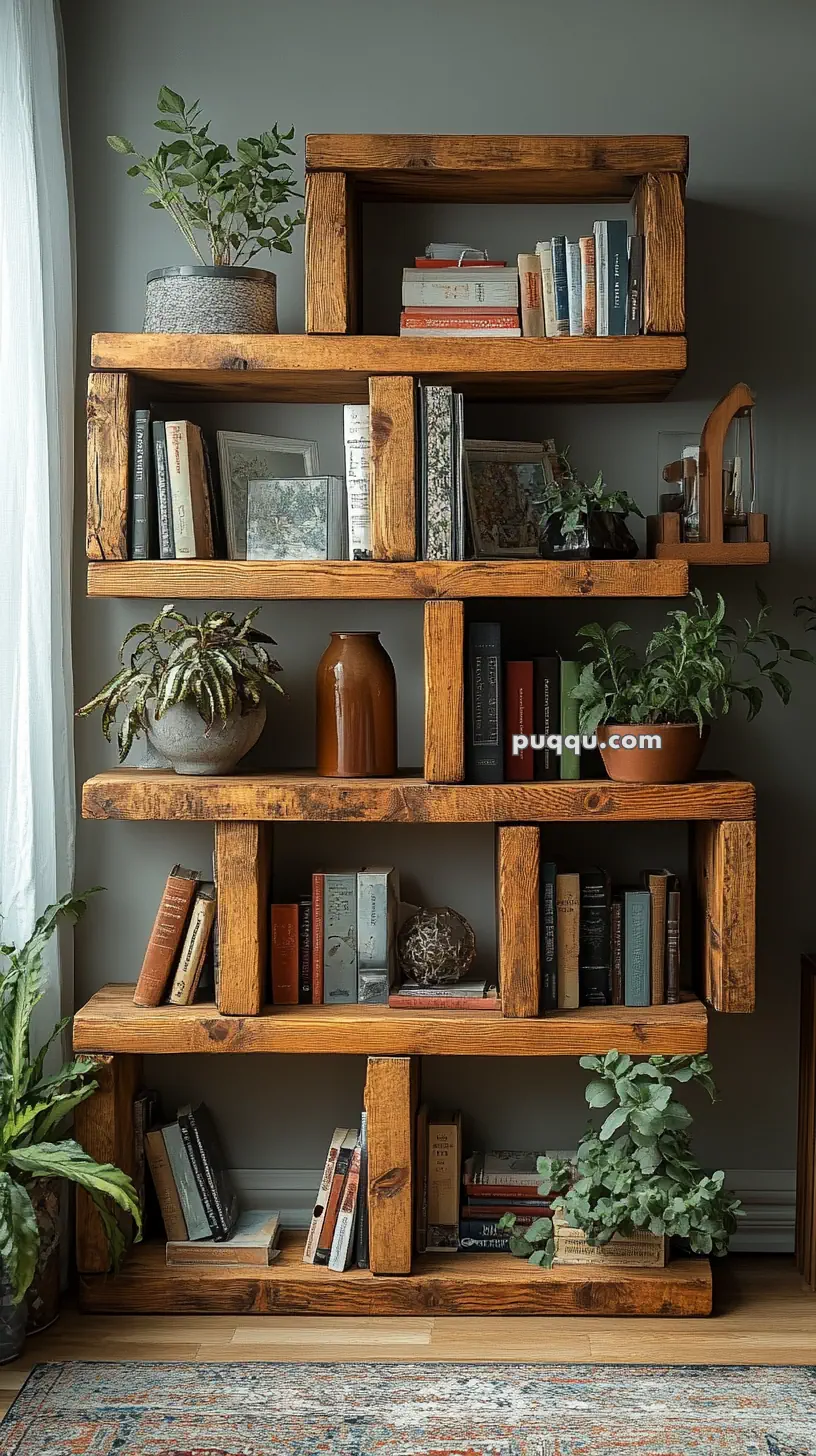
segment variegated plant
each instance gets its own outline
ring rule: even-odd
[[[147,729],[149,712],[157,719],[180,702],[193,704],[208,727],[217,719],[223,721],[237,708],[243,713],[259,706],[264,683],[284,692],[274,675],[283,669],[268,653],[265,644],[275,645],[273,638],[251,626],[260,608],[253,609],[238,623],[229,611],[210,611],[198,622],[189,619],[171,604],[164,606],[152,623],[139,623],[128,632],[120,650],[121,668],[79,712],[80,717],[102,708],[102,730],[109,742],[119,707],[128,705],[118,729],[119,758],[123,761],[137,736]],[[141,638],[126,665],[125,650],[129,641]]]
[[[76,896],[67,895],[42,913],[23,948],[0,944],[4,964],[0,970],[0,1259],[15,1303],[20,1303],[33,1279],[39,1251],[39,1231],[30,1195],[32,1179],[66,1178],[84,1188],[96,1205],[116,1267],[126,1246],[114,1205],[132,1217],[140,1238],[141,1216],[136,1191],[130,1178],[113,1164],[99,1164],[73,1139],[59,1136],[59,1129],[69,1114],[96,1091],[95,1064],[85,1059],[71,1060],[53,1075],[45,1072],[46,1051],[61,1034],[71,1017],[60,1021],[34,1057],[31,1053],[30,1030],[32,1012],[44,994],[43,950],[61,915],[73,923],[81,918],[92,890]]]

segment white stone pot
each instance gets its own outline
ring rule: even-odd
[[[209,728],[193,704],[181,703],[170,708],[157,720],[149,709],[147,734],[151,745],[181,775],[221,775],[230,773],[258,740],[266,721],[266,708],[264,704],[243,714],[237,708],[223,721],[217,718]]]

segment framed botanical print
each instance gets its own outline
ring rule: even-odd
[[[247,556],[247,525],[248,481],[265,480],[319,475],[318,443],[314,441],[223,431],[217,431],[217,441],[227,552],[229,559],[245,560]]]
[[[545,444],[538,442],[467,440],[465,444],[467,497],[474,554],[477,558],[526,557],[537,556],[539,547],[539,526],[534,503],[542,494],[545,483],[552,473]]]

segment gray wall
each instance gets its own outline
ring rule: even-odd
[[[298,6],[237,0],[225,7],[208,0],[65,1],[79,263],[79,397],[83,392],[91,331],[140,329],[145,272],[188,258],[169,220],[150,210],[103,138],[115,130],[147,146],[160,83],[204,98],[204,113],[229,140],[277,121],[295,124],[301,166],[304,133],[327,131],[690,133],[688,298],[690,370],[668,404],[652,406],[472,407],[469,432],[571,442],[575,461],[586,472],[603,464],[609,479],[654,509],[658,430],[697,430],[715,399],[741,378],[757,390],[761,504],[770,514],[775,563],[762,579],[784,618],[795,593],[809,591],[816,516],[813,465],[815,197],[812,178],[816,11],[793,0],[688,0],[681,8],[631,0],[616,4],[415,0],[407,9],[381,0],[302,0]],[[788,711],[773,701],[750,727],[740,712],[715,730],[706,760],[757,782],[759,798],[759,958],[757,1015],[713,1019],[711,1040],[722,1098],[711,1111],[700,1108],[699,1147],[703,1157],[731,1168],[791,1168],[794,1157],[799,952],[814,944],[812,821],[815,795],[810,753],[816,693],[803,672]],[[356,1114],[363,1075],[361,1060],[233,1059],[149,1067],[170,1097],[205,1092],[225,1121],[234,1164],[315,1168],[332,1125]],[[135,976],[164,876],[173,859],[205,865],[212,841],[206,827],[102,823],[79,825],[77,883],[108,886],[77,935],[77,992],[81,1000],[103,981]],[[332,627],[379,627],[398,671],[402,763],[421,761],[421,608],[412,604],[319,604],[269,605],[262,618],[277,639],[290,701],[274,705],[260,759],[271,765],[310,763],[314,666]],[[485,828],[381,830],[295,827],[278,839],[282,883],[313,863],[395,856],[417,896],[450,901],[472,917],[486,958],[492,954],[491,836]],[[464,1107],[474,1139],[568,1147],[583,1126],[582,1075],[573,1064],[466,1061],[427,1067],[430,1093]],[[368,272],[367,314],[385,328],[396,327],[398,268],[427,237],[470,236],[511,258],[559,225],[552,209],[393,208],[368,215],[365,236],[377,255]],[[126,627],[146,614],[145,606],[83,597],[82,488],[78,496],[75,626],[76,692],[80,703],[108,673]],[[319,438],[327,468],[341,464],[339,409],[235,406],[207,414],[209,422]],[[588,845],[582,829],[553,848],[631,866],[683,861],[683,835],[643,828]],[[603,612],[580,604],[546,604],[523,615],[534,641],[567,648],[577,624]],[[292,258],[278,261],[281,330],[302,329],[302,235]],[[76,730],[80,779],[115,760],[93,722]],[[751,604],[751,573],[699,573],[705,591],[723,590],[734,613]],[[659,603],[623,609],[637,623],[657,623]]]

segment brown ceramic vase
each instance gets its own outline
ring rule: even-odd
[[[340,632],[332,632],[330,643],[318,664],[316,682],[316,723],[317,771],[319,775],[343,777],[387,777],[395,774],[397,765],[396,682],[393,665],[376,632]]]
[[[710,732],[706,725],[701,734],[696,724],[673,724],[620,726],[606,723],[597,729],[598,742],[603,761],[610,778],[617,781],[641,783],[676,783],[688,781],[695,773]],[[621,741],[625,735],[631,735],[639,741],[643,734],[660,735],[661,748],[637,747],[632,748],[603,746],[611,734],[618,734]]]

